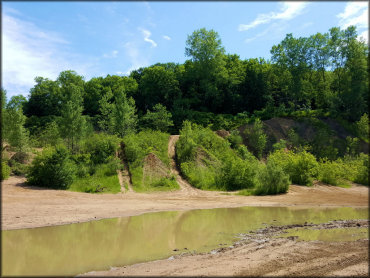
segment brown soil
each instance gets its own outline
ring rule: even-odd
[[[293,276],[359,276],[368,277],[369,271],[369,250],[369,239],[358,240],[354,242],[341,242],[297,241],[297,237],[276,238],[284,229],[303,225],[288,225],[290,226],[270,227],[252,233],[243,235],[243,239],[227,247],[222,247],[205,254],[184,253],[162,260],[114,268],[108,271],[92,271],[81,276],[92,276],[254,276]],[[368,221],[334,221],[330,223],[311,225],[305,225],[317,229],[329,229],[335,227],[368,227]]]

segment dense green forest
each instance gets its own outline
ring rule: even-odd
[[[226,53],[218,33],[213,30],[199,29],[190,34],[186,40],[185,55],[190,58],[183,64],[170,63],[154,65],[132,71],[129,76],[117,76],[95,77],[87,81],[72,70],[61,72],[56,80],[40,77],[35,78],[36,85],[30,89],[28,99],[19,94],[6,101],[6,92],[2,89],[2,138],[18,156],[10,158],[2,156],[2,179],[11,174],[28,174],[28,183],[43,186],[51,183],[52,178],[56,187],[92,192],[102,183],[113,184],[108,191],[115,192],[120,189],[114,172],[122,167],[116,155],[121,141],[126,142],[126,156],[131,156],[130,164],[133,170],[133,178],[140,192],[146,188],[142,181],[142,161],[148,153],[156,153],[165,165],[169,165],[164,154],[169,134],[181,134],[177,147],[177,161],[183,174],[193,186],[204,189],[243,190],[244,194],[269,194],[286,192],[290,183],[310,185],[314,179],[335,185],[347,185],[346,181],[368,184],[368,157],[360,153],[359,143],[369,143],[368,118],[368,66],[369,50],[366,43],[358,39],[355,27],[351,26],[344,30],[336,27],[323,34],[319,33],[306,37],[297,38],[289,34],[277,45],[271,46],[271,60],[259,58],[242,60],[238,55]],[[310,140],[303,140],[295,130],[291,130],[288,137],[275,142],[270,141],[262,121],[278,117],[282,117],[309,122],[316,130],[315,137]],[[352,135],[343,140],[334,140],[331,132],[321,119],[334,119]],[[24,165],[31,148],[45,148],[43,153],[36,156],[29,168]],[[168,176],[167,180],[153,181],[152,185],[176,188],[173,177]],[[221,129],[231,132],[224,139],[212,132]],[[153,136],[150,142],[141,137]],[[159,132],[155,136],[149,132]]]

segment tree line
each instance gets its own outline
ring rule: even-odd
[[[242,60],[237,54],[227,54],[217,32],[203,28],[195,31],[187,37],[185,53],[188,58],[183,64],[169,63],[159,63],[132,71],[129,76],[108,75],[104,77],[95,77],[87,81],[74,71],[70,70],[61,72],[56,80],[40,77],[35,78],[36,85],[30,89],[28,98],[21,96],[13,96],[7,104],[3,96],[3,128],[6,139],[16,141],[26,137],[27,132],[34,136],[49,137],[58,134],[66,139],[68,146],[72,149],[76,148],[76,143],[87,133],[95,130],[115,134],[121,137],[145,128],[167,132],[178,133],[184,120],[188,120],[205,125],[220,121],[215,127],[223,127],[226,118],[233,120],[257,114],[272,117],[279,112],[289,113],[302,110],[316,110],[352,122],[358,121],[368,109],[368,73],[367,62],[369,53],[368,48],[364,41],[359,40],[355,27],[351,26],[344,30],[336,27],[332,28],[326,33],[319,33],[306,37],[297,38],[289,34],[278,44],[272,47],[270,61],[260,58]]]

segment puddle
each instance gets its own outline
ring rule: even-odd
[[[368,228],[356,228],[352,227],[350,228],[344,228],[322,229],[309,229],[311,228],[304,229],[300,228],[296,229],[287,229],[284,234],[283,234],[278,237],[283,237],[298,236],[298,241],[326,241],[335,242],[352,241],[356,241],[356,240],[369,238]]]
[[[242,208],[230,208],[184,211],[150,213],[138,216],[108,219],[83,223],[39,228],[2,231],[2,274],[7,276],[44,275],[54,276],[59,275],[70,276],[94,270],[106,270],[112,267],[128,265],[136,263],[167,258],[183,252],[205,252],[222,246],[229,246],[236,238],[238,234],[256,230],[267,225],[283,225],[309,223],[323,223],[335,220],[368,219],[368,208],[298,208],[276,207],[244,207]]]

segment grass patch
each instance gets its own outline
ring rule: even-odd
[[[104,164],[96,166],[96,171],[93,175],[81,178],[77,178],[70,186],[68,190],[72,191],[92,193],[116,193],[120,192],[120,187],[119,180],[117,174],[113,173],[108,168],[109,166]]]

